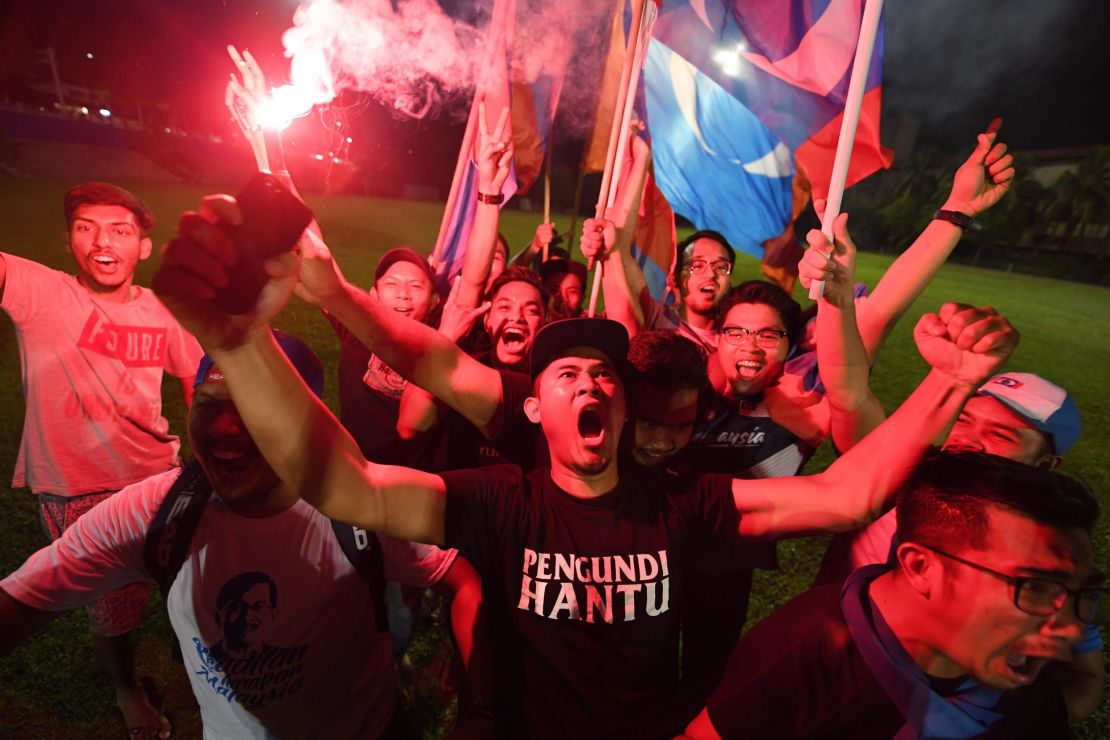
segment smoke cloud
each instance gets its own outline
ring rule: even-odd
[[[314,104],[326,104],[346,90],[364,93],[394,111],[399,117],[420,118],[445,110],[464,114],[485,58],[485,30],[489,23],[490,6],[469,8],[472,21],[450,17],[435,0],[314,0],[299,7],[282,41],[291,63],[291,83],[309,91]],[[563,103],[581,108],[587,95],[596,89],[601,61],[601,17],[611,5],[585,0],[518,0],[515,26],[511,35],[514,78],[528,82],[566,70]],[[592,115],[592,101],[585,116],[570,117],[576,128]]]

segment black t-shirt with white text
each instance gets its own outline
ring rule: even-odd
[[[737,536],[739,517],[731,493],[731,478],[707,475],[690,482],[659,475],[652,481],[630,471],[614,491],[594,499],[575,498],[555,485],[546,467],[525,476],[513,465],[442,474],[447,488],[446,544],[466,551],[480,572],[493,634],[497,635],[499,718],[505,719],[511,736],[572,737],[667,737],[682,727],[678,697],[678,632],[686,567],[702,548]]]
[[[448,408],[436,434],[434,461],[430,467],[432,471],[467,469],[509,463],[518,465],[526,471],[548,463],[546,439],[542,434],[539,425],[528,420],[523,409],[525,399],[533,395],[531,380],[528,375],[510,370],[498,370],[502,392],[502,402],[491,424],[492,433],[489,439],[473,424],[461,414]]]

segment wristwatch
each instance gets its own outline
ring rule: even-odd
[[[941,220],[949,222],[959,227],[965,231],[969,230],[977,231],[981,230],[982,226],[981,222],[970,216],[961,212],[941,209],[935,212],[932,217],[935,220]]]
[[[481,203],[495,205],[499,205],[503,203],[505,198],[504,193],[490,194],[486,194],[478,191],[477,196],[477,200]]]

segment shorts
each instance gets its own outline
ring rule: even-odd
[[[100,597],[85,607],[89,616],[89,629],[92,634],[101,637],[113,637],[126,634],[137,629],[145,615],[153,586],[148,583],[134,583]],[[100,492],[72,497],[65,497],[44,493],[38,494],[40,519],[44,532],[53,540],[60,538],[63,532],[94,506],[110,497],[115,492]]]

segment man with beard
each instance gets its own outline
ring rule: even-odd
[[[420,468],[431,470],[459,469],[510,462],[530,467],[546,455],[533,428],[522,415],[523,401],[531,391],[526,367],[534,338],[544,319],[542,288],[537,275],[527,267],[511,266],[492,283],[491,300],[472,311],[457,302],[455,286],[445,305],[439,332],[454,343],[468,344],[466,336],[478,314],[485,313],[479,337],[487,348],[471,353],[475,363],[468,363],[468,374],[484,379],[484,408],[478,409],[473,402],[461,410],[437,392],[450,383],[448,375],[430,387],[410,383],[403,394],[396,429],[399,436],[431,451]],[[414,349],[411,339],[396,336],[375,342],[381,352],[404,344],[417,353],[401,360],[408,373],[415,372],[413,362],[431,368],[430,347]]]
[[[693,738],[921,737],[926,738],[1071,738],[1063,696],[1044,668],[1053,661],[1069,660],[1086,624],[1106,623],[1106,592],[1094,563],[1090,534],[1098,514],[1098,504],[1088,488],[1063,476],[994,456],[963,452],[938,454],[922,463],[898,496],[898,550],[892,562],[857,569],[846,583],[814,588],[791,601],[747,633],[734,650],[726,678],[685,734]]]
[[[869,436],[820,475],[756,481],[706,475],[670,493],[665,483],[622,476],[615,456],[627,409],[620,373],[628,335],[616,321],[578,318],[550,324],[538,334],[530,359],[534,393],[523,404],[529,420],[540,425],[551,452],[551,465],[526,474],[514,466],[435,474],[367,462],[327,408],[308,392],[271,340],[267,323],[284,307],[298,280],[348,325],[363,323],[366,335],[389,335],[399,320],[336,281],[334,271],[289,254],[266,263],[270,281],[252,312],[232,318],[210,301],[213,284],[221,284],[235,247],[209,220],[238,220],[237,208],[226,200],[208,199],[199,214],[183,217],[179,238],[169,245],[156,284],[164,301],[216,357],[251,434],[284,481],[328,516],[403,538],[464,546],[474,557],[502,647],[498,652],[499,722],[513,735],[581,735],[660,736],[675,730],[678,669],[677,623],[688,561],[707,545],[732,539],[779,538],[847,528],[881,513],[894,489],[975,388],[1010,354],[1017,337],[1005,320],[990,311],[960,310],[950,305],[922,318],[914,332],[920,349],[932,368],[925,380],[876,435]],[[420,335],[430,331],[417,325],[403,334]],[[455,368],[445,364],[437,370],[454,378]],[[437,340],[424,337],[414,343],[434,347]],[[465,405],[468,387],[455,388]]]
[[[284,486],[260,454],[232,399],[220,368],[206,355],[196,374],[195,398],[188,415],[189,440],[196,460],[130,486],[93,508],[50,546],[31,556],[17,571],[0,582],[0,652],[5,653],[55,617],[123,584],[160,582],[207,737],[246,738],[291,737],[376,738],[392,728],[397,702],[391,640],[381,592],[387,577],[425,587],[435,584],[457,594],[451,606],[463,655],[471,656],[477,590],[459,591],[459,577],[469,566],[452,551],[380,537],[328,520]],[[315,354],[298,339],[277,332],[275,348],[292,362],[291,372],[314,399],[323,389],[323,368]]]

